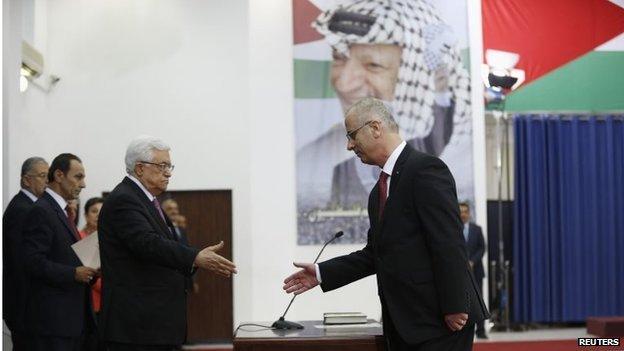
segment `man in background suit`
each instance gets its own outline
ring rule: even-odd
[[[485,250],[485,242],[481,227],[471,222],[470,221],[471,217],[469,204],[464,202],[460,204],[460,216],[463,223],[463,233],[465,241],[466,241],[469,264],[472,270],[478,286],[480,295],[482,296],[482,290],[483,280],[485,276],[482,260]],[[484,321],[477,322],[476,334],[479,339],[487,339],[487,337],[484,326]]]
[[[361,250],[317,264],[294,263],[302,269],[284,280],[284,290],[300,294],[320,284],[323,291],[329,291],[376,273],[382,309],[384,332],[389,350],[471,350],[475,323],[487,317],[488,313],[470,273],[461,228],[454,179],[445,164],[436,157],[416,151],[399,137],[398,128],[388,106],[375,98],[363,98],[346,111],[347,148],[355,153],[362,162],[382,168],[380,179],[369,195],[368,210],[370,225],[367,245]]]
[[[180,226],[178,222],[181,215],[179,211],[179,206],[176,200],[172,198],[167,198],[162,201],[162,208],[165,214],[171,221],[176,239],[188,246],[189,244],[185,229]]]
[[[89,284],[98,273],[95,269],[83,266],[71,247],[78,239],[79,235],[72,218],[68,217],[67,202],[78,197],[85,184],[85,171],[81,161],[77,156],[67,153],[59,155],[53,160],[48,173],[48,187],[29,212],[24,225],[23,236],[23,247],[25,267],[29,280],[29,287],[24,324],[27,334],[29,350],[84,350],[87,342],[95,330],[95,321],[91,306]]]
[[[107,344],[109,351],[126,350],[176,350],[186,339],[186,297],[187,291],[185,281],[198,267],[227,277],[236,272],[236,265],[214,252],[223,247],[223,243],[200,250],[184,245],[177,240],[156,196],[165,192],[174,167],[171,162],[168,145],[159,139],[148,136],[141,136],[132,141],[127,148],[125,159],[127,175],[105,200],[100,213],[98,223],[103,280],[102,309],[100,319],[100,336]]]
[[[13,351],[24,350],[23,337],[23,320],[24,294],[26,290],[21,252],[22,234],[24,219],[36,200],[42,195],[46,187],[49,167],[45,159],[38,157],[30,157],[22,163],[21,171],[20,190],[9,203],[3,216],[3,318],[11,332]]]

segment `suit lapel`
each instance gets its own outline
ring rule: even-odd
[[[384,214],[380,220],[379,217],[379,180],[372,190],[370,201],[372,201],[370,213],[374,216],[373,221],[375,224],[374,236],[375,244],[377,247],[385,220],[389,206],[392,203],[393,195],[396,190],[402,171],[404,165],[409,155],[413,151],[409,144],[407,144],[399,156],[395,164],[390,180],[389,194],[384,207]]]
[[[396,192],[397,185],[402,174],[402,170],[405,163],[408,157],[412,150],[408,143],[402,151],[399,156],[394,166],[392,174],[390,178],[390,184],[388,197],[385,204],[384,213],[379,224],[381,227],[385,221],[386,214],[389,207],[394,197],[396,197],[392,195]]]
[[[376,226],[380,225],[379,224],[379,180],[375,185],[371,191],[371,196],[369,201],[370,201],[371,214],[373,217],[373,223],[376,223]]]
[[[155,207],[153,203],[151,203],[142,189],[129,178],[125,177],[123,181],[127,184],[133,189],[140,200],[146,208],[146,209],[151,216],[153,221],[159,226],[163,234],[168,238],[173,239],[172,234],[165,223]]]
[[[21,191],[19,191],[18,194],[19,197],[20,195],[20,199],[25,203],[31,204],[35,203],[30,199],[32,198],[29,197]]]
[[[163,219],[158,211],[155,207],[153,203],[151,203],[146,199],[147,204],[146,205],[148,208],[153,218],[158,224],[162,230],[163,230],[167,237],[171,238],[171,233]]]
[[[73,243],[77,241],[77,236],[76,238],[77,233],[74,233],[74,231],[69,223],[69,220],[64,211],[54,199],[46,191],[41,198],[47,201],[52,208],[56,213],[59,219],[63,224],[67,230],[67,233],[70,237]]]
[[[372,216],[371,221],[371,226],[372,232],[375,251],[377,251],[380,233],[381,231],[381,222],[379,219],[379,182],[377,182],[371,191],[369,199],[369,216]]]
[[[396,189],[399,179],[402,174],[402,170],[405,163],[411,153],[412,149],[408,143],[402,151],[399,156],[395,165],[390,179],[389,200]]]
[[[164,211],[163,212],[163,216],[164,214],[166,225],[167,231],[170,235],[171,233],[171,238],[177,241],[178,241],[178,239],[173,223]]]

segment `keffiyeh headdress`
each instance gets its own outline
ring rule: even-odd
[[[436,70],[442,65],[447,65],[449,90],[454,104],[454,134],[470,133],[470,84],[467,72],[462,65],[450,28],[444,23],[431,5],[423,0],[358,0],[323,12],[312,25],[326,40],[334,50],[344,55],[349,56],[349,44],[392,44],[402,47],[402,57],[394,93],[393,109],[403,137],[407,140],[428,135],[433,125],[433,110],[435,91],[434,78]]]

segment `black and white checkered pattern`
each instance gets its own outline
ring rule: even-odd
[[[395,117],[400,127],[402,137],[407,140],[428,135],[433,126],[433,109],[435,94],[434,76],[437,68],[444,64],[448,66],[448,82],[451,99],[455,102],[454,117],[454,133],[449,143],[453,144],[459,136],[471,133],[471,119],[470,82],[468,74],[462,65],[457,46],[447,40],[440,40],[439,36],[448,36],[450,29],[441,19],[432,5],[423,0],[358,0],[325,11],[311,24],[326,40],[333,49],[342,54],[349,56],[349,44],[392,44],[402,47],[402,58],[394,93],[393,109],[396,113]],[[340,32],[332,32],[328,27],[333,14],[339,10],[374,16],[376,20],[366,35],[347,34]]]

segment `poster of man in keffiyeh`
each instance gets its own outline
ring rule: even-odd
[[[346,147],[347,142],[343,120],[345,110],[361,98],[371,96],[389,102],[403,138],[416,149],[439,157],[446,162],[455,178],[459,200],[473,203],[473,185],[471,113],[467,16],[466,2],[450,0],[432,2],[420,0],[293,0],[296,165],[298,245],[321,244],[335,232],[342,230],[346,234],[340,239],[342,243],[365,243],[369,224],[367,212],[368,194],[378,180],[379,167],[362,164]]]

